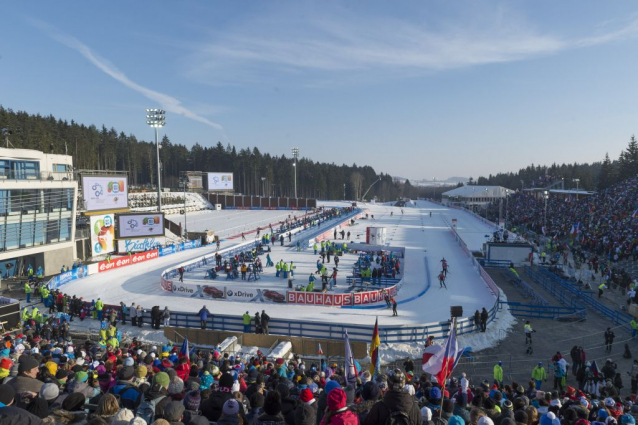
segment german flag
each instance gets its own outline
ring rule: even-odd
[[[375,325],[370,346],[369,354],[371,359],[370,374],[374,377],[376,376],[380,368],[379,353],[380,344],[380,340],[378,326],[378,316],[375,321]]]

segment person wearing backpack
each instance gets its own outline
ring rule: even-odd
[[[171,397],[168,397],[168,387],[170,383],[170,376],[165,372],[159,372],[153,376],[152,385],[147,392],[145,401],[141,403],[137,410],[137,416],[143,419],[150,424],[156,419],[163,418],[164,408],[172,401]]]
[[[418,403],[415,398],[403,390],[406,382],[406,376],[398,369],[389,377],[388,382],[390,388],[381,401],[375,404],[366,418],[363,425],[389,424],[396,425],[423,425],[422,418]]]
[[[136,410],[140,404],[143,398],[142,392],[132,381],[135,375],[135,369],[131,366],[125,366],[119,371],[118,376],[119,379],[113,387],[109,389],[109,393],[111,393],[117,397],[121,407],[133,410]]]

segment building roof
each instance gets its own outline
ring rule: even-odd
[[[488,197],[493,197],[495,198],[504,197],[508,194],[515,192],[501,186],[488,186],[466,185],[443,193],[442,195],[448,197],[455,197],[468,198],[479,197],[483,198]]]

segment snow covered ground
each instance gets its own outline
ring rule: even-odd
[[[229,236],[255,231],[258,227],[267,228],[270,223],[275,230],[279,225],[279,223],[289,218],[302,217],[307,213],[303,211],[273,210],[222,210],[218,211],[204,210],[202,211],[192,212],[186,213],[186,227],[189,232],[199,232],[207,230],[212,230],[223,239]],[[184,226],[184,215],[169,215],[166,217],[175,223]],[[250,234],[253,238],[256,234]]]
[[[405,208],[403,215],[400,208],[380,205],[367,205],[375,219],[359,220],[356,229],[364,229],[367,225],[387,227],[388,244],[406,247],[403,287],[397,298],[399,305],[399,317],[392,317],[390,311],[383,309],[341,309],[333,307],[313,307],[298,305],[269,305],[269,312],[272,317],[297,318],[304,320],[372,325],[375,316],[380,316],[380,324],[390,326],[430,323],[448,319],[451,305],[462,305],[467,313],[483,307],[490,308],[494,303],[494,298],[453,237],[446,223],[452,215],[459,216],[459,211],[449,210],[425,201],[417,201],[417,207]],[[160,289],[159,280],[161,271],[194,257],[212,253],[215,247],[202,247],[96,275],[72,282],[63,287],[65,292],[82,296],[87,300],[101,298],[105,302],[115,304],[137,302],[144,306],[167,305],[174,311],[197,311],[201,306],[190,299],[175,296]],[[223,212],[229,227],[235,227],[239,221],[254,223],[275,218],[284,218],[291,212],[271,211],[259,211],[232,210]],[[297,262],[299,276],[307,275],[313,269],[316,258],[311,251],[296,253],[293,248],[274,246],[272,256],[273,260],[295,256],[306,256],[307,260]],[[237,315],[245,311],[246,304],[242,302],[218,301],[206,301],[212,313]],[[474,234],[483,230],[484,225],[468,214],[467,218],[459,219],[459,227],[468,228],[467,234]],[[439,289],[437,277],[443,256],[450,266],[447,284],[449,289]],[[222,248],[240,242],[235,239],[230,242],[223,242]],[[212,219],[209,228],[219,221]],[[429,281],[432,285],[423,295]],[[339,204],[326,202],[326,206]],[[202,222],[202,226],[208,227],[208,223]],[[429,266],[426,274],[426,260]],[[203,217],[210,216],[204,212]]]
[[[447,208],[427,201],[416,201],[415,205],[403,209],[386,205],[363,205],[376,219],[361,219],[351,230],[353,239],[364,234],[366,226],[387,227],[387,244],[405,247],[403,286],[397,298],[399,317],[392,317],[390,311],[383,308],[348,309],[287,304],[269,304],[267,308],[271,317],[289,318],[311,321],[373,325],[377,315],[381,326],[412,325],[448,320],[451,305],[462,305],[466,316],[483,307],[490,308],[496,300],[450,232],[448,223],[457,218],[457,231],[471,250],[479,250],[491,228],[466,212]],[[65,292],[82,296],[86,300],[101,298],[105,302],[114,304],[135,302],[147,307],[154,305],[168,305],[172,311],[198,311],[202,303],[161,291],[159,283],[160,272],[190,259],[214,252],[215,247],[202,247],[74,281],[62,287]],[[284,220],[292,211],[262,211],[228,210],[196,213],[188,216],[189,226],[236,234],[238,226],[245,225],[247,229]],[[498,313],[496,321],[487,332],[459,337],[460,345],[472,347],[475,351],[492,346],[503,336],[516,320],[505,310]],[[276,245],[271,256],[274,261],[292,259],[297,266],[297,278],[306,282],[308,274],[315,269],[316,256],[310,249],[300,252],[293,248]],[[401,356],[420,356],[422,348],[420,344],[393,344],[382,348],[384,359],[393,360]],[[210,300],[205,302],[212,313],[238,315],[245,311],[247,303]],[[121,330],[126,334],[150,340],[164,341],[163,332],[124,326]],[[442,257],[448,261],[449,267],[447,282],[448,289],[440,289],[437,278]],[[241,238],[222,242],[222,249],[242,242]],[[323,206],[345,206],[349,203],[325,201]],[[342,263],[340,278],[343,279],[351,264]],[[74,325],[90,327],[95,321],[91,320]],[[242,351],[256,351],[255,347],[243,347]],[[304,232],[311,233],[313,229],[299,233],[299,238],[304,238]],[[267,273],[274,274],[272,267]]]

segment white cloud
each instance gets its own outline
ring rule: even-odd
[[[346,78],[353,73],[408,73],[443,70],[523,60],[556,53],[564,50],[601,44],[638,35],[638,20],[634,19],[620,29],[577,38],[541,32],[533,28],[522,19],[502,8],[494,12],[434,25],[418,17],[409,21],[390,18],[367,18],[363,16],[350,16],[339,13],[324,19],[318,18],[298,20],[289,16],[277,23],[264,18],[215,33],[188,58],[188,74],[201,81],[211,82],[241,79],[252,82],[271,78],[278,73],[313,79],[320,73],[319,79],[340,75]]]
[[[77,51],[100,70],[125,86],[141,94],[148,99],[158,104],[165,110],[205,124],[219,130],[223,130],[222,126],[194,112],[190,109],[185,107],[178,99],[163,93],[145,87],[131,80],[114,65],[94,52],[86,45],[77,39],[69,35],[63,33],[56,28],[40,20],[30,19],[31,24],[45,32],[48,36],[66,46]]]

